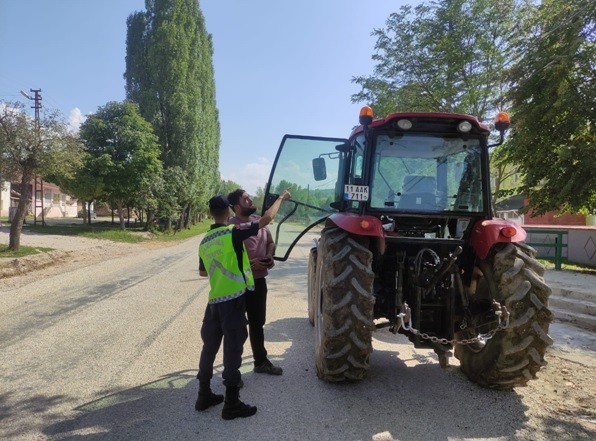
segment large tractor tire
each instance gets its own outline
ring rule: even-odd
[[[316,274],[317,254],[318,252],[316,247],[312,247],[309,254],[308,269],[308,279],[307,294],[308,316],[309,323],[314,326],[315,314],[315,295],[317,283],[316,278]]]
[[[552,290],[543,282],[544,267],[535,259],[535,251],[526,244],[509,244],[497,246],[477,268],[478,277],[475,281],[476,289],[472,294],[481,299],[494,300],[505,305],[510,314],[509,327],[496,332],[494,336],[482,343],[458,344],[455,348],[455,355],[460,361],[461,369],[470,380],[484,387],[506,390],[525,385],[530,380],[534,378],[542,366],[546,364],[544,357],[547,347],[553,343],[548,334],[549,324],[553,318],[553,314],[548,308],[548,299]],[[458,334],[459,338],[472,338],[487,331],[476,329],[473,324]]]
[[[317,374],[320,379],[331,382],[357,381],[365,378],[369,365],[369,356],[372,351],[373,313],[374,300],[373,291],[374,274],[371,269],[372,255],[368,248],[369,238],[351,235],[339,228],[332,227],[323,229],[319,244],[316,267],[315,316],[315,351]]]

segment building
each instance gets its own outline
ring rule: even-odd
[[[56,185],[48,182],[38,181],[36,191],[33,193],[34,182],[29,183],[31,198],[28,209],[28,215],[36,215],[40,220],[43,212],[43,218],[56,218],[71,217],[73,218],[77,216],[77,200],[64,192]],[[14,183],[3,182],[1,186],[0,195],[0,216],[11,218],[18,204],[21,194],[20,184]]]
[[[0,181],[0,217],[9,217],[10,197],[10,184],[7,182]]]

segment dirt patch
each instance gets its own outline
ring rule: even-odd
[[[46,267],[62,263],[69,258],[72,252],[66,251],[52,251],[50,252],[44,252],[19,258],[10,259],[4,258],[0,259],[0,279],[25,274],[31,271],[39,270]]]
[[[587,439],[596,439],[596,383],[594,379],[596,372],[594,365],[595,360],[593,355],[588,354],[584,360],[587,364],[577,361],[569,360],[567,354],[554,346],[547,353],[548,364],[539,371],[537,379],[529,382],[527,387],[515,390],[524,397],[524,401],[532,410],[530,417],[542,433],[536,434],[528,439],[572,439],[571,435],[585,433]]]

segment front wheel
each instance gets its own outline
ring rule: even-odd
[[[315,314],[314,320],[315,330],[315,356],[318,377],[326,381],[334,382],[362,380],[367,374],[369,356],[372,351],[373,313],[374,300],[373,291],[374,274],[371,268],[372,262],[372,254],[368,247],[368,238],[349,234],[339,228],[333,227],[323,229],[319,244],[316,265]]]
[[[530,379],[534,378],[541,367],[546,364],[544,357],[547,348],[553,341],[548,335],[549,324],[553,318],[553,314],[548,308],[548,300],[551,290],[543,281],[544,268],[534,257],[535,251],[525,244],[510,244],[493,249],[485,261],[480,262],[476,270],[475,288],[471,296],[471,301],[485,301],[496,300],[507,308],[510,314],[509,325],[506,329],[498,331],[490,340],[466,345],[456,345],[455,355],[460,361],[461,368],[467,377],[481,386],[498,389],[511,389],[518,386],[524,386]],[[485,316],[475,318],[475,322],[459,334],[460,339],[476,337],[480,332],[486,332],[485,328],[487,321]]]

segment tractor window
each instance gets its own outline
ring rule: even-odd
[[[275,256],[285,260],[298,239],[310,229],[321,223],[330,214],[337,211],[335,201],[341,201],[343,194],[343,174],[337,173],[344,168],[346,145],[349,140],[338,138],[327,138],[291,135],[285,135],[280,146],[266,190],[263,211],[287,188],[291,190],[292,198],[282,203],[274,225],[270,227],[276,246]]]
[[[433,136],[426,134],[401,134],[397,136],[379,135],[376,139],[376,146],[373,158],[373,172],[371,178],[371,207],[380,209],[434,212],[439,211],[456,211],[477,212],[483,210],[480,144],[478,139],[462,139],[458,137]]]
[[[363,170],[364,148],[364,134],[360,134],[355,138],[353,147],[352,171],[351,176],[354,184],[360,184],[359,180],[362,179]]]

